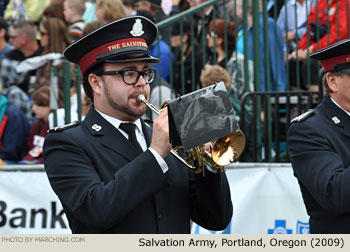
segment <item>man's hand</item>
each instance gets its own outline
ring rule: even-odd
[[[154,120],[153,125],[153,130],[152,139],[150,147],[154,150],[161,156],[162,156],[164,159],[166,155],[168,155],[172,147],[169,141],[169,136],[168,115],[168,110],[164,109],[158,117]]]
[[[298,57],[298,60],[302,61],[306,61],[309,55],[313,50],[313,46],[311,45],[310,47],[304,50],[298,49],[297,51],[293,51],[290,55],[289,53],[288,59],[292,59],[296,60]]]

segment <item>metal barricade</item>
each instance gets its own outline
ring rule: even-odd
[[[249,159],[244,156],[242,161],[259,162],[289,162],[286,143],[288,130],[290,122],[293,118],[306,111],[315,107],[321,101],[321,95],[319,92],[307,91],[293,91],[289,92],[254,92],[246,93],[242,98],[241,107],[240,128],[246,133],[247,139],[247,146],[245,151],[249,153]]]

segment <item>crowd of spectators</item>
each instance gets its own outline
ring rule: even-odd
[[[161,59],[161,63],[155,65],[158,75],[151,87],[151,99],[157,106],[164,100],[172,98],[177,94],[182,95],[209,84],[210,76],[216,72],[223,74],[218,76],[224,78],[230,97],[236,107],[245,91],[281,91],[303,89],[317,90],[322,72],[318,64],[308,59],[308,54],[344,38],[349,37],[349,0],[290,0],[284,1],[222,0],[215,6],[210,5],[191,16],[159,30],[159,39],[150,48],[152,55]],[[4,163],[42,163],[41,150],[46,131],[50,127],[65,124],[65,109],[63,109],[63,75],[64,49],[82,36],[106,23],[131,15],[142,15],[157,23],[207,1],[204,0],[33,0],[10,0],[0,2],[0,79],[1,85],[0,108],[0,157]],[[69,64],[69,95],[71,120],[79,119],[79,104],[83,105],[83,117],[90,103],[79,87],[80,73],[75,65]],[[258,37],[255,31],[259,31]]]

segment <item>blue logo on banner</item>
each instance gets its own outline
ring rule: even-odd
[[[292,234],[292,229],[287,229],[286,226],[286,221],[284,220],[275,220],[275,228],[273,229],[268,229],[268,234]]]
[[[310,227],[308,222],[304,223],[306,222],[297,221],[296,232],[298,234],[310,234]]]
[[[225,230],[221,231],[217,231],[205,230],[211,234],[231,234],[231,224],[232,220],[228,225]],[[197,224],[193,223],[195,226],[196,224],[194,234],[199,234],[204,233],[206,232],[200,232],[200,229],[204,229]]]

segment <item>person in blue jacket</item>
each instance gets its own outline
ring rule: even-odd
[[[8,164],[16,163],[22,159],[27,151],[27,137],[31,128],[27,118],[23,112],[16,106],[9,101],[0,91],[0,157],[2,161]]]
[[[295,176],[298,180],[307,212],[310,217],[309,221],[311,233],[350,233],[350,149],[350,39],[345,39],[313,53],[309,56],[320,61],[324,71],[323,84],[326,92],[320,104],[314,109],[308,111],[292,120],[288,133],[288,150]]]
[[[254,45],[258,47],[259,62],[254,61],[254,66],[260,66],[260,81],[259,79],[260,86],[256,86],[256,91],[286,91],[286,78],[285,61],[284,57],[285,53],[285,46],[282,33],[276,22],[272,17],[268,17],[266,23],[268,35],[268,54],[265,53],[265,40],[263,32],[259,33],[259,44],[254,43],[255,39],[256,39],[253,30],[253,4],[254,0],[247,1],[248,7],[247,19],[248,25],[248,54],[249,60],[255,61],[254,50],[255,50]],[[237,45],[237,53],[244,54],[244,48],[243,25],[238,28]],[[237,0],[236,11],[239,23],[243,23],[243,0]],[[258,30],[260,31],[264,31],[265,27],[264,15],[262,12],[262,6],[259,2],[259,11]],[[267,59],[269,63],[269,68],[267,68],[266,61]],[[267,75],[269,78],[269,83],[267,80]]]

